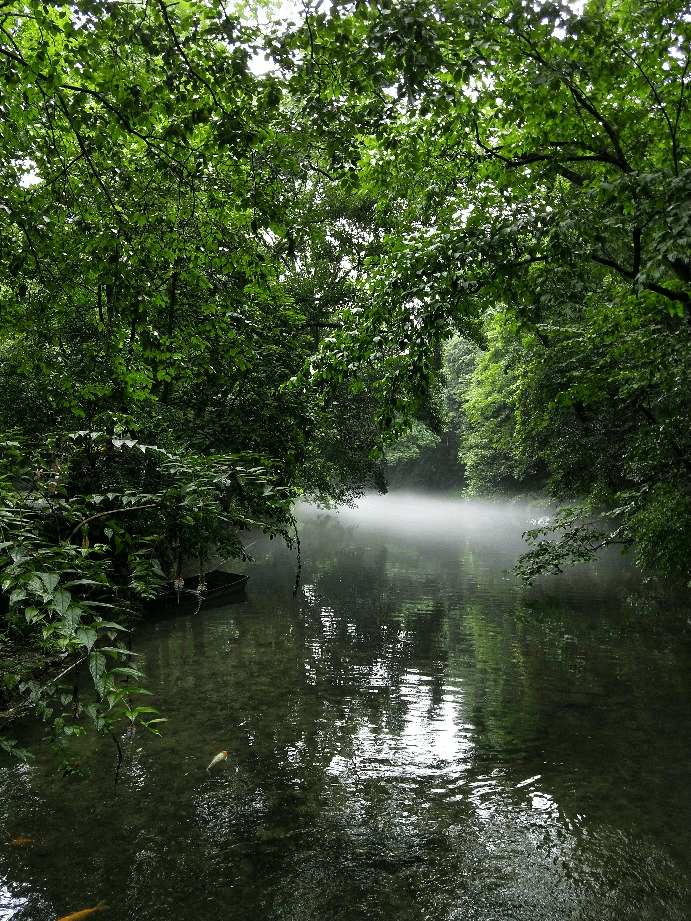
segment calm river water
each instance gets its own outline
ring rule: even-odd
[[[647,583],[618,555],[525,591],[507,571],[523,548],[519,537],[535,513],[525,509],[391,495],[364,499],[357,510],[301,510],[302,586],[294,598],[295,553],[263,537],[254,544],[248,591],[234,604],[146,623],[134,638],[155,704],[167,718],[160,738],[143,732],[123,743],[124,761],[115,787],[116,747],[110,738],[83,741],[89,776],[61,778],[38,728],[24,727],[22,742],[34,744],[39,759],[31,767],[0,759],[0,921],[50,921],[108,900],[108,921],[560,921],[687,921],[691,916],[691,625],[688,601]],[[229,751],[226,762],[205,770],[220,749]],[[33,844],[10,846],[21,835],[35,839]]]

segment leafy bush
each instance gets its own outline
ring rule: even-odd
[[[288,528],[293,524],[287,488],[275,486],[269,471],[259,465],[248,470],[232,458],[179,455],[130,439],[117,439],[100,432],[82,431],[46,437],[39,445],[14,433],[5,437],[0,452],[0,560],[4,624],[0,640],[37,640],[51,657],[60,657],[59,673],[49,679],[26,676],[18,665],[10,664],[4,675],[5,689],[20,695],[20,706],[33,706],[40,717],[51,722],[53,739],[58,746],[90,724],[99,732],[112,732],[117,722],[139,722],[155,732],[156,710],[136,702],[146,691],[127,638],[145,600],[158,593],[168,578],[178,577],[183,560],[197,558],[202,576],[208,562],[215,554],[246,558],[240,532],[254,526],[290,539]],[[18,753],[6,739],[3,748]]]

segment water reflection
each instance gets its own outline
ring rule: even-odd
[[[301,510],[305,585],[293,599],[295,557],[274,542],[257,542],[246,602],[149,624],[136,639],[155,702],[169,719],[160,739],[141,733],[123,746],[125,757],[117,787],[113,788],[114,744],[86,739],[83,755],[93,769],[87,780],[60,779],[45,756],[32,768],[0,763],[2,832],[34,834],[39,844],[29,851],[0,846],[0,921],[48,921],[108,898],[111,919],[251,919],[255,921],[356,921],[360,919],[518,921],[687,919],[691,913],[690,661],[686,614],[670,594],[652,598],[634,571],[614,557],[525,593],[508,575],[531,509],[482,506],[373,497],[358,511]],[[228,760],[206,772],[210,759],[223,748]]]

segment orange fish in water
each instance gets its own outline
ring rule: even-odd
[[[10,844],[14,846],[20,846],[25,845],[30,843],[34,843],[34,839],[29,837],[21,837],[11,840]]]
[[[89,915],[101,909],[107,908],[105,901],[97,903],[99,904],[93,908],[86,909],[72,913],[57,920],[59,921],[80,921]]]
[[[212,767],[218,763],[226,759],[227,757],[227,750],[222,750],[216,755],[208,766],[207,771]]]

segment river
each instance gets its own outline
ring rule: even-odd
[[[121,742],[123,760],[116,785],[117,748],[109,737],[79,740],[87,777],[59,775],[40,726],[21,726],[21,743],[33,745],[38,757],[32,766],[0,759],[0,921],[50,921],[107,900],[109,921],[501,921],[687,921],[691,916],[691,625],[688,596],[646,580],[615,553],[525,590],[510,572],[535,509],[392,494],[365,498],[355,510],[299,509],[303,577],[295,598],[296,554],[275,540],[257,538],[247,592],[233,604],[147,621],[133,639],[155,705],[167,719],[159,737],[143,732]],[[207,771],[207,764],[222,749],[228,758]],[[21,835],[34,839],[21,847],[8,843]]]

